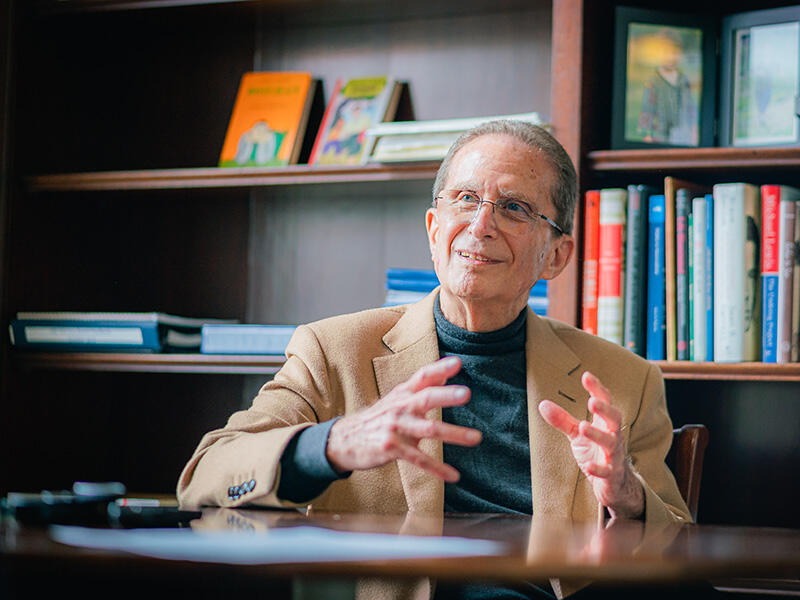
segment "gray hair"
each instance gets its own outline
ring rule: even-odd
[[[494,134],[511,136],[537,151],[542,151],[550,163],[556,175],[556,181],[550,191],[551,198],[556,210],[555,220],[566,233],[572,233],[575,207],[577,199],[577,178],[574,166],[568,154],[559,142],[545,129],[527,122],[507,119],[490,121],[477,126],[461,134],[449,149],[438,170],[433,188],[433,198],[439,195],[446,183],[451,162],[456,153],[467,144],[479,137]]]

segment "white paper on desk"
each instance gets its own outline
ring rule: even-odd
[[[272,529],[266,532],[199,532],[188,529],[139,529],[119,530],[97,529],[69,526],[52,526],[49,532],[55,541],[68,545],[98,549],[115,550],[164,559],[235,564],[304,563],[313,562],[473,556],[483,556],[503,553],[503,544],[487,540],[450,537],[421,536],[344,532],[308,526]]]

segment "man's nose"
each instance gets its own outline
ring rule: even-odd
[[[477,208],[470,222],[470,228],[474,233],[485,232],[490,232],[497,229],[497,223],[495,211],[495,203],[483,200]]]

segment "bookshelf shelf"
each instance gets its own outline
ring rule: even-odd
[[[35,370],[101,371],[114,372],[171,373],[240,374],[275,374],[283,365],[286,359],[281,355],[237,355],[181,354],[101,353],[27,353],[15,353],[15,359],[21,368]],[[656,361],[666,380],[677,380],[800,381],[800,363],[784,364],[749,363],[702,363],[683,361],[672,362]]]
[[[772,147],[768,148],[695,148],[631,150],[601,150],[589,152],[587,156],[590,169],[594,171],[654,171],[667,169],[685,171],[715,171],[733,169],[793,168],[800,167],[800,148]]]
[[[401,180],[428,180],[435,176],[439,163],[435,161],[393,165],[378,164],[348,167],[327,167],[296,165],[279,168],[209,168],[115,171],[41,175],[28,177],[25,184],[29,192],[103,191],[223,188],[242,188],[267,186],[369,182]]]
[[[19,366],[24,369],[49,370],[121,372],[162,373],[245,374],[274,374],[284,365],[285,357],[281,355],[238,355],[115,353],[17,353],[14,357]]]

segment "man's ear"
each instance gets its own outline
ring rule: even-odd
[[[435,254],[435,247],[439,229],[438,218],[435,208],[428,208],[425,215],[425,221],[429,244],[429,248],[431,253],[432,259]]]
[[[558,275],[566,267],[574,251],[575,243],[574,239],[571,235],[563,234],[553,241],[547,253],[546,261],[540,275],[540,279],[552,279]]]

